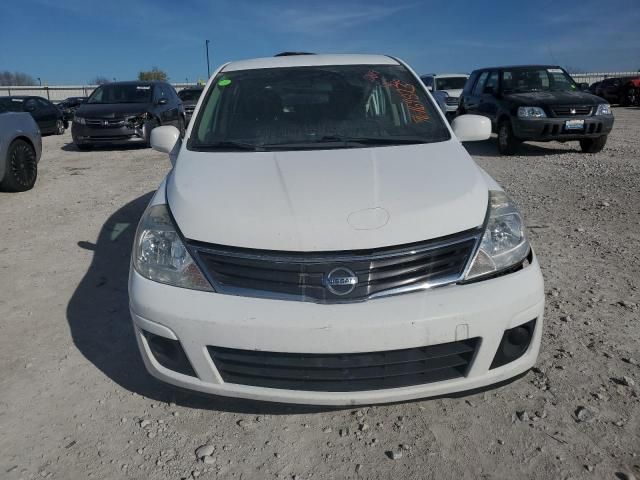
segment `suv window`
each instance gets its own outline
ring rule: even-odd
[[[183,101],[197,101],[202,93],[203,89],[184,89],[178,93],[179,98]]]
[[[484,85],[489,73],[488,71],[483,71],[480,75],[477,80],[472,93],[474,95],[481,95],[483,91]]]
[[[498,91],[499,75],[498,71],[492,71],[488,77],[486,82],[483,88],[483,93],[495,93]],[[492,90],[488,90],[491,86]]]
[[[34,99],[36,103],[38,108],[44,109],[45,108],[49,108],[50,106],[49,102],[48,102],[45,100],[40,98],[36,98]]]
[[[435,90],[450,90],[463,89],[467,80],[466,77],[444,77],[440,78],[436,78],[435,83]]]
[[[291,149],[301,148],[332,148],[349,141],[353,147],[360,146],[357,141],[369,145],[440,142],[450,138],[448,130],[418,80],[404,66],[374,65],[345,65],[259,69],[225,72],[218,75],[209,90],[193,129],[189,145],[190,149],[204,149],[221,142],[234,142],[261,148],[274,148],[284,145]]]

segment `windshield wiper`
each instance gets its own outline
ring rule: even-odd
[[[316,148],[320,145],[336,148],[352,148],[367,145],[397,145],[430,143],[425,138],[419,137],[353,137],[331,136],[324,136],[318,139],[300,142],[290,142],[262,145],[267,148]]]
[[[192,145],[193,149],[205,151],[222,150],[235,150],[258,151],[264,151],[263,146],[250,143],[241,142],[235,141],[220,141],[211,143],[203,144],[196,144]]]

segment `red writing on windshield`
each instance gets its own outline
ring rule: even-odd
[[[371,82],[374,82],[379,79],[379,73],[373,70],[369,70],[364,76],[365,79]]]
[[[401,97],[408,109],[411,117],[414,123],[418,123],[430,120],[430,118],[423,103],[420,100],[418,96],[415,92],[415,86],[411,84],[401,82],[401,81],[397,79],[387,82],[383,82],[383,86],[393,88]]]

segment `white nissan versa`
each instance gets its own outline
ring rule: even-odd
[[[152,131],[151,144],[157,150],[169,153],[173,167],[143,215],[136,234],[129,285],[130,307],[138,343],[147,369],[159,379],[183,387],[213,394],[281,402],[340,405],[398,401],[479,388],[514,377],[533,366],[540,347],[544,303],[543,282],[538,263],[529,245],[519,210],[489,175],[473,162],[460,141],[488,139],[491,126],[486,118],[463,114],[450,127],[415,73],[400,60],[382,55],[296,55],[234,62],[222,66],[208,82],[183,140],[175,127],[161,126]]]

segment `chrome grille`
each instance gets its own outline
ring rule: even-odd
[[[125,119],[92,119],[86,118],[86,125],[96,127],[107,127],[105,128],[120,127],[125,124]]]
[[[457,106],[459,103],[459,97],[446,97],[445,101],[446,105],[453,106]]]
[[[590,115],[593,107],[588,105],[578,106],[567,106],[563,105],[561,106],[552,106],[551,109],[553,113],[556,117],[567,117],[582,116],[586,116]]]
[[[217,292],[237,295],[276,298],[323,303],[333,303],[354,301],[424,289],[455,282],[460,279],[481,235],[481,230],[473,230],[435,240],[402,246],[359,251],[333,252],[282,252],[236,248],[189,242],[190,249]],[[352,291],[341,295],[334,293],[327,286],[327,277],[334,269],[350,269],[358,279]]]

